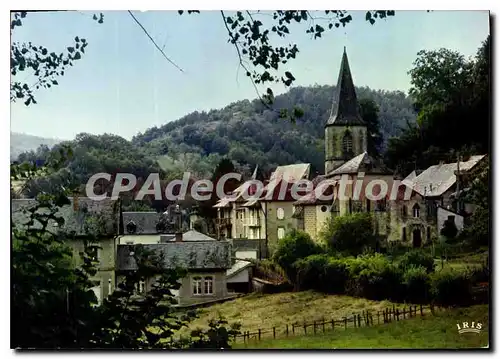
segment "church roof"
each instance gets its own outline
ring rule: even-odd
[[[365,126],[366,124],[361,116],[353,81],[351,73],[345,48],[344,46],[344,52],[342,58],[334,102],[332,108],[331,114],[325,126]]]
[[[365,152],[353,158],[334,170],[326,174],[327,178],[335,175],[350,174],[354,174],[360,172],[368,173],[389,174],[394,173],[384,165],[383,162],[372,157],[366,152]]]

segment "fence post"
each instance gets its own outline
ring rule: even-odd
[[[335,321],[333,318],[331,321],[332,326],[332,330],[334,330],[335,325]]]
[[[356,323],[357,321],[356,316],[357,315],[353,314],[353,321],[355,329],[356,327]]]
[[[316,334],[316,321],[313,322],[314,329],[313,330],[314,334]]]
[[[276,336],[276,329],[277,328],[273,327],[273,337],[275,340]]]
[[[323,334],[325,331],[325,320],[323,317],[322,325],[323,329]]]
[[[347,330],[347,317],[344,317],[345,330]]]
[[[399,321],[399,317],[400,313],[399,312],[399,308],[397,308],[396,311],[396,315],[397,321]]]
[[[261,338],[261,330],[259,327],[258,332],[258,339],[260,342]]]
[[[358,327],[361,327],[361,316],[362,315],[358,314]]]
[[[396,311],[395,304],[393,304],[393,313],[395,314]]]
[[[243,334],[244,343],[246,343],[246,334],[244,331]]]
[[[403,319],[406,319],[406,307],[404,307],[403,310]]]
[[[424,316],[423,309],[423,307],[421,303],[420,306],[420,310],[421,316]]]
[[[295,335],[295,324],[292,324],[292,334]]]
[[[286,335],[288,338],[289,332],[288,323],[287,325],[286,323]]]
[[[380,311],[377,311],[377,321],[379,325],[380,323]]]
[[[304,325],[303,324],[305,334],[307,334],[307,327],[305,322]]]

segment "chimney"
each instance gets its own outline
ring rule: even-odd
[[[183,240],[182,241],[183,236],[182,232],[178,231],[180,232],[176,232],[175,235],[175,241],[178,242],[182,242]]]
[[[78,194],[75,190],[73,193],[73,210],[76,211],[78,210]]]

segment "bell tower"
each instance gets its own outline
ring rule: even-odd
[[[337,168],[347,161],[367,150],[367,126],[361,116],[347,55],[345,47],[342,58],[336,91],[333,102],[330,116],[325,125],[325,175]]]

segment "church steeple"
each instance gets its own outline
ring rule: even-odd
[[[330,116],[325,126],[325,174],[329,173],[343,164],[350,159],[367,151],[367,126],[360,113],[359,103],[358,103],[345,48],[342,58],[336,91],[336,95]]]
[[[344,52],[342,58],[338,80],[336,91],[335,102],[332,107],[332,111],[328,120],[325,126],[367,126],[360,115],[359,106],[350,69],[345,46],[344,47]]]

